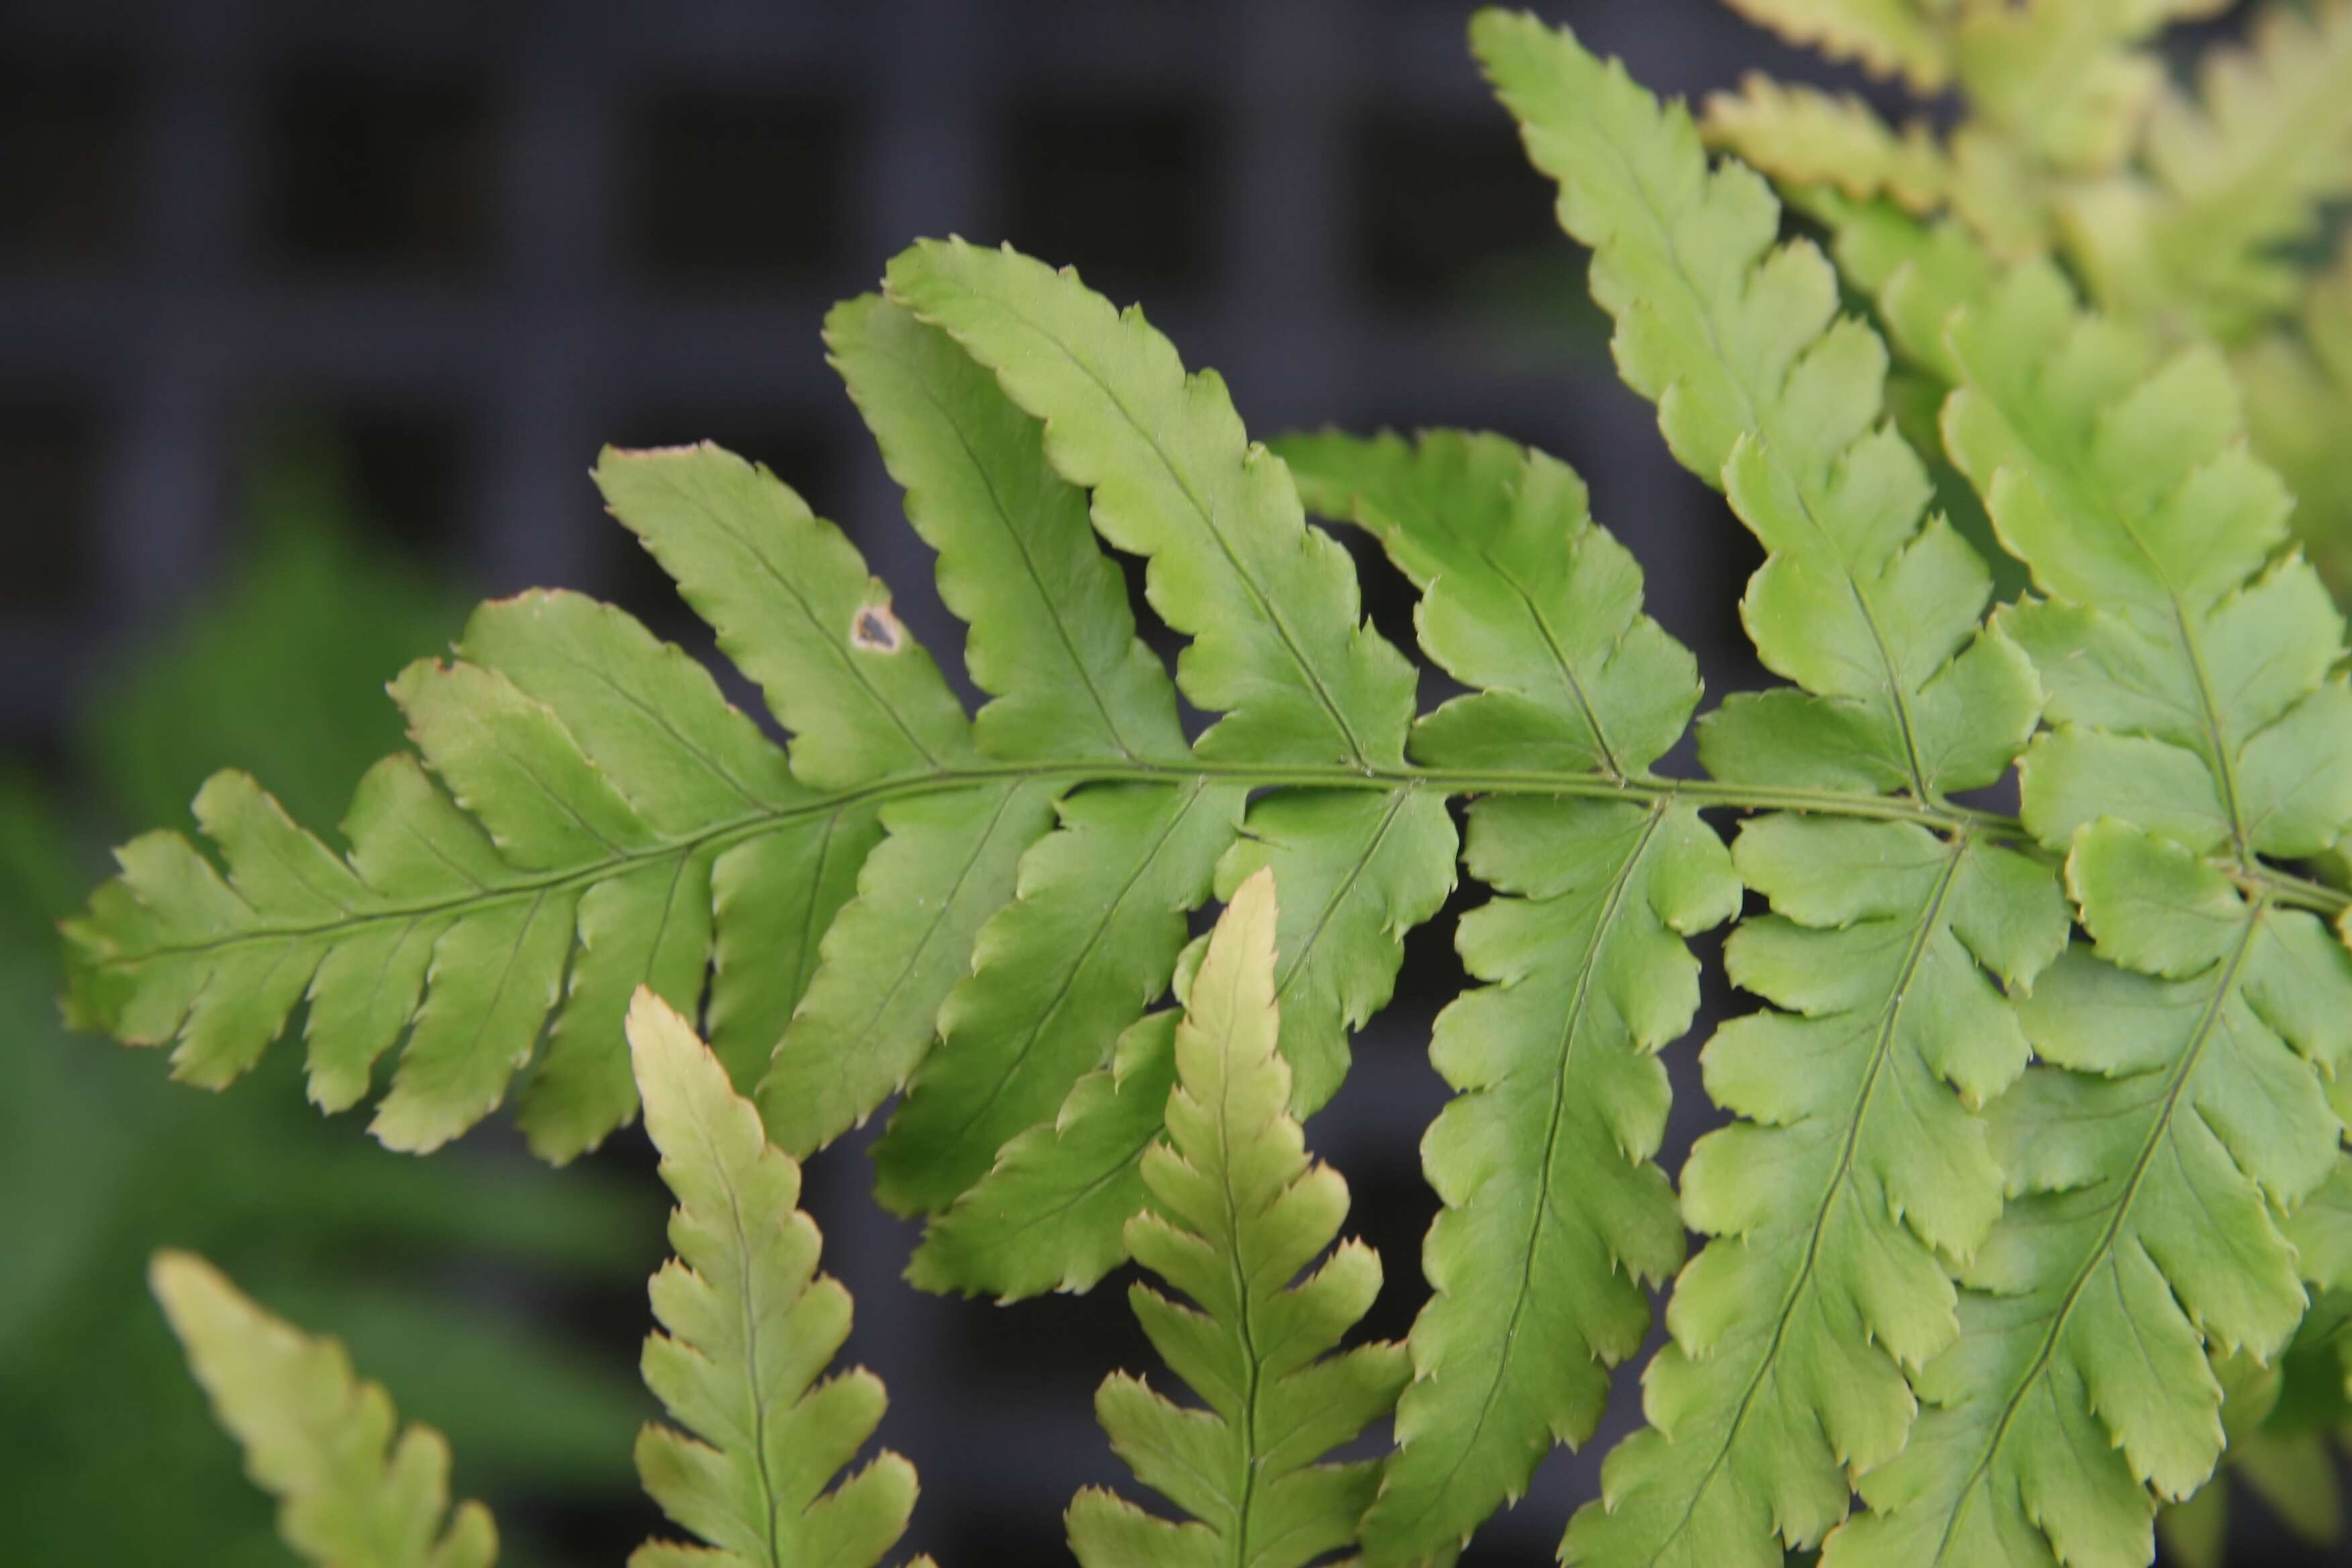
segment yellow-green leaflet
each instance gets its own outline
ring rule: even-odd
[[[1306,1154],[1302,1127],[1290,1113],[1291,1071],[1279,1049],[1276,988],[1276,877],[1262,869],[1242,884],[1213,931],[1172,1037],[1176,1080],[1166,1107],[1166,1138],[1142,1157],[1146,1207],[1125,1226],[1130,1255],[1192,1303],[1186,1306],[1139,1282],[1129,1297],[1153,1347],[1206,1407],[1177,1406],[1129,1374],[1113,1374],[1097,1394],[1097,1413],[1116,1450],[1143,1482],[1192,1517],[1182,1524],[1156,1517],[1105,1490],[1082,1490],[1068,1510],[1070,1545],[1085,1568],[1300,1568],[1349,1544],[1379,1477],[1377,1461],[1326,1462],[1325,1457],[1388,1411],[1407,1376],[1404,1347],[1386,1342],[1335,1350],[1381,1288],[1378,1258],[1352,1240],[1326,1253],[1347,1214],[1345,1182]]]
[[[311,1338],[248,1300],[219,1272],[194,1255],[167,1251],[155,1256],[150,1281],[222,1424],[243,1446],[251,1479],[280,1500],[279,1531],[289,1547],[320,1568],[488,1568],[497,1557],[497,1532],[482,1505],[467,1501],[450,1513],[448,1446],[437,1431],[415,1425],[400,1431],[391,1401],[381,1385],[359,1382],[340,1342]]]
[[[886,1403],[880,1381],[862,1370],[824,1375],[850,1330],[851,1300],[835,1280],[815,1274],[820,1243],[814,1223],[798,1209],[799,1168],[765,1140],[755,1108],[733,1090],[722,1066],[686,1023],[649,991],[640,991],[630,1008],[627,1033],[650,1135],[661,1155],[661,1176],[678,1199],[668,1229],[677,1256],[652,1279],[651,1300],[662,1331],[648,1336],[642,1361],[646,1382],[684,1431],[650,1424],[639,1436],[635,1458],[646,1488],[671,1519],[710,1545],[709,1550],[650,1542],[629,1559],[635,1568],[872,1568],[904,1532],[917,1491],[913,1467],[887,1450],[846,1479],[836,1479],[872,1436]]]

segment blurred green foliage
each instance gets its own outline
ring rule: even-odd
[[[55,920],[72,907],[94,850],[129,824],[179,820],[205,775],[231,758],[257,773],[305,820],[334,820],[362,770],[401,742],[398,715],[380,689],[385,673],[446,644],[464,606],[404,561],[358,540],[331,451],[284,443],[257,469],[243,554],[215,593],[89,688],[63,784],[0,774],[0,1011],[11,1037],[0,1054],[0,1101],[9,1108],[0,1159],[0,1505],[23,1563],[168,1563],[192,1568],[290,1562],[226,1439],[215,1429],[143,1282],[147,1256],[160,1245],[188,1247],[218,1260],[273,1309],[345,1340],[361,1363],[398,1390],[403,1409],[450,1435],[469,1494],[550,1499],[631,1489],[630,1440],[650,1406],[624,1356],[572,1345],[535,1326],[568,1291],[632,1291],[662,1249],[662,1211],[652,1192],[592,1169],[554,1173],[488,1133],[430,1163],[389,1152],[302,1103],[297,1049],[280,1049],[240,1093],[212,1097],[170,1083],[160,1058],[67,1034],[58,1023]],[[550,1563],[525,1507],[509,1507],[506,1563]]]

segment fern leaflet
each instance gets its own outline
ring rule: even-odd
[[[1903,1447],[1914,1407],[1906,1375],[1956,1335],[1952,1289],[1937,1253],[1969,1254],[2000,1212],[2000,1173],[1965,1105],[1997,1095],[2025,1067],[2026,1043],[1996,984],[2027,984],[2063,942],[2065,910],[2045,869],[1960,832],[1765,818],[1742,832],[1738,866],[1777,912],[1733,937],[1733,976],[1781,1008],[1728,1027],[1706,1049],[1709,1089],[1721,1104],[1749,1120],[1703,1141],[1685,1175],[1684,1218],[1717,1237],[1679,1279],[1667,1321],[1674,1336],[1644,1379],[1652,1427],[1610,1456],[1601,1503],[1579,1512],[1563,1551],[1579,1563],[1778,1563],[1774,1536],[1811,1545],[1845,1512],[1848,1467],[1885,1462]],[[1940,790],[1998,777],[2035,724],[2041,694],[2015,646],[1976,628],[1991,584],[1982,560],[1939,519],[1920,524],[1929,486],[1916,458],[1881,420],[1885,348],[1861,322],[1833,321],[1835,285],[1823,258],[1801,243],[1771,250],[1779,210],[1760,179],[1735,164],[1709,171],[1692,124],[1559,33],[1490,12],[1474,26],[1474,42],[1541,167],[1560,183],[1562,224],[1594,247],[1594,294],[1618,318],[1617,361],[1629,382],[1658,401],[1669,445],[1693,471],[1719,482],[1769,554],[1742,605],[1759,653],[1801,689],[1731,700],[1701,725],[1701,757],[1718,776],[1803,776],[1936,799]]]
[[[1436,1291],[1411,1334],[1415,1379],[1399,1404],[1397,1442],[1363,1535],[1370,1561],[1412,1562],[1457,1544],[1502,1501],[1517,1496],[1551,1445],[1590,1436],[1606,1394],[1606,1368],[1637,1351],[1649,1321],[1641,1286],[1668,1278],[1683,1258],[1670,1187],[1654,1165],[1669,1091],[1652,1053],[1686,1029],[1696,1005],[1696,966],[1678,939],[1735,914],[1739,889],[1722,846],[1689,806],[1494,798],[1473,805],[1466,866],[1505,897],[1465,921],[1457,942],[1472,974],[1490,984],[1444,1010],[1432,1040],[1432,1058],[1458,1093],[1423,1142],[1426,1173],[1446,1205],[1428,1239],[1423,1267]],[[1640,611],[1640,574],[1624,550],[1591,521],[1583,485],[1558,462],[1496,437],[1444,432],[1364,442],[1329,434],[1283,446],[1315,510],[1359,521],[1423,590],[1418,626],[1432,657],[1477,691],[1443,706],[1415,730],[1416,752],[1543,756],[1622,774],[1646,768],[1678,738],[1699,695],[1691,656]]]
[[[2332,587],[2340,595],[2352,584],[2352,466],[2340,462],[2339,432],[2352,426],[2352,246],[2346,247],[2328,268],[2310,282],[2296,316],[2267,331],[2233,355],[2232,369],[2245,394],[2249,437],[2264,461],[2279,470],[2298,500],[2293,521],[2299,539]]]
[[[1097,1412],[1115,1447],[1142,1481],[1194,1517],[1181,1524],[1156,1518],[1101,1489],[1080,1491],[1067,1516],[1072,1550],[1088,1568],[1145,1564],[1298,1568],[1350,1542],[1377,1479],[1376,1464],[1318,1462],[1389,1410],[1407,1375],[1403,1347],[1381,1342],[1335,1352],[1336,1342],[1370,1306],[1381,1282],[1377,1256],[1357,1242],[1343,1242],[1297,1285],[1289,1282],[1328,1247],[1347,1213],[1346,1184],[1305,1154],[1289,1067],[1277,1047],[1276,874],[1261,869],[1242,885],[1213,933],[1172,1040],[1177,1079],[1167,1107],[1167,1136],[1142,1161],[1150,1203],[1125,1228],[1132,1256],[1197,1304],[1183,1307],[1140,1282],[1130,1292],[1135,1311],[1162,1358],[1206,1402],[1206,1410],[1175,1406],[1134,1377],[1114,1373],[1097,1393]]]
[[[1710,95],[1706,107],[1705,132],[1711,142],[1730,151],[1750,165],[1800,189],[1826,184],[1858,201],[1883,194],[1908,211],[1925,214],[1941,209],[1951,197],[1955,175],[1948,155],[1923,124],[1913,121],[1898,134],[1862,99],[1851,93],[1834,95],[1811,87],[1781,84],[1760,75],[1749,75],[1737,92]]]
[[[2351,1047],[2352,962],[2316,920],[2275,905],[2257,855],[2309,855],[2336,838],[2352,815],[2336,759],[2352,742],[2352,697],[2327,673],[2342,654],[2343,626],[2306,564],[2269,557],[2284,542],[2285,494],[2236,440],[2235,401],[2217,354],[2194,349],[2161,363],[2143,335],[2079,312],[2054,273],[2030,267],[1956,321],[1948,334],[1963,381],[1945,416],[1950,448],[1983,490],[1996,526],[2049,597],[2000,614],[2048,679],[2053,722],[2021,764],[2026,821],[2047,843],[2070,846],[2067,882],[2098,954],[2069,953],[2023,1008],[2042,1068],[1993,1111],[2014,1202],[1971,1268],[1962,1341],[1920,1379],[1931,1411],[1905,1455],[1862,1483],[1874,1512],[1832,1538],[1829,1563],[2145,1562],[2156,1496],[2181,1500],[2203,1483],[2221,1452],[2221,1393],[2204,1346],[2266,1360],[2287,1343],[2306,1306],[2294,1248],[2278,1223],[2335,1172],[2343,1129],[2309,1063],[2330,1078]],[[2237,882],[2196,855],[2204,848],[2235,859]]]
[[[1932,5],[1912,0],[1727,0],[1734,9],[1793,43],[1812,44],[1833,59],[1853,59],[1882,76],[1900,72],[1916,90],[1932,91],[1943,87],[1950,72],[1950,42],[1932,13]]]
[[[151,1268],[151,1282],[220,1421],[242,1444],[254,1483],[280,1500],[279,1531],[289,1547],[322,1568],[488,1568],[497,1556],[497,1533],[489,1514],[479,1503],[467,1502],[449,1513],[449,1450],[440,1433],[417,1425],[395,1434],[397,1417],[382,1386],[359,1382],[340,1342],[310,1338],[250,1301],[210,1265],[188,1253],[158,1253]]]
[[[650,1294],[664,1331],[648,1336],[642,1363],[646,1384],[693,1436],[648,1425],[636,1446],[643,1485],[673,1520],[712,1545],[710,1550],[649,1542],[631,1556],[632,1568],[790,1568],[802,1564],[871,1568],[904,1532],[917,1489],[913,1467],[889,1451],[836,1486],[835,1477],[873,1434],[886,1402],[880,1381],[860,1369],[817,1382],[850,1330],[851,1300],[835,1280],[815,1275],[820,1241],[813,1222],[797,1208],[801,1174],[790,1158],[768,1143],[754,1107],[733,1091],[724,1068],[686,1022],[649,991],[638,992],[626,1026],[649,1133],[662,1156],[661,1174],[679,1201],[669,1226],[677,1258],[654,1277]]]
[[[2186,1568],[2222,1568],[2231,1505],[2230,1479],[2242,1480],[2303,1542],[2315,1547],[2336,1545],[2341,1535],[2341,1506],[2334,1461],[2325,1434],[2309,1429],[2273,1431],[2271,1419],[2279,1413],[2287,1373],[2286,1363],[2263,1365],[2245,1356],[2231,1356],[2216,1363],[2215,1373],[2224,1390],[2222,1417],[2229,1445],[2228,1465],[2193,1499],[2164,1509],[2158,1529],[2169,1560]]]
[[[2307,16],[2283,5],[2263,10],[2244,47],[2215,47],[2201,61],[2198,95],[2168,92],[2157,101],[2142,140],[2139,173],[2107,181],[2071,197],[2066,213],[2068,244],[2101,304],[2116,312],[2177,330],[2186,327],[2233,345],[2291,311],[2300,292],[2303,270],[2284,253],[2322,233],[2321,208],[2352,195],[2352,104],[2342,87],[2352,76],[2352,3],[2324,0]]]

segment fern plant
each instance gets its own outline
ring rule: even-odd
[[[398,1047],[373,1127],[393,1147],[429,1151],[518,1095],[525,1133],[562,1161],[646,1108],[683,1206],[648,1377],[696,1438],[648,1438],[647,1482],[682,1524],[742,1560],[804,1561],[779,1531],[869,1435],[879,1401],[855,1378],[804,1393],[844,1326],[792,1208],[794,1161],[899,1100],[874,1149],[879,1200],[927,1221],[916,1283],[1002,1299],[1090,1286],[1131,1255],[1198,1304],[1139,1292],[1139,1314],[1203,1411],[1113,1381],[1100,1410],[1139,1477],[1195,1518],[1178,1526],[1088,1493],[1070,1521],[1082,1561],[1448,1562],[1554,1447],[1594,1434],[1612,1368],[1644,1342],[1650,1287],[1673,1283],[1643,1414],[1564,1535],[1568,1562],[1764,1568],[1816,1547],[1826,1564],[2146,1563],[2158,1505],[2195,1495],[2280,1358],[2332,1355],[2311,1300],[2346,1288],[2342,1068],[2352,1050],[2352,959],[2329,924],[2352,899],[2305,870],[2352,828],[2352,715],[2341,617],[2287,535],[2291,492],[2242,443],[2242,402],[2221,349],[2082,304],[2065,274],[1863,202],[1836,240],[1887,329],[1840,312],[1839,275],[1745,164],[1710,162],[1692,117],[1532,17],[1482,14],[1472,44],[1581,243],[1623,376],[1765,551],[1740,616],[1777,689],[1729,697],[1697,721],[1698,779],[1657,773],[1701,703],[1696,660],[1642,612],[1642,574],[1564,464],[1478,433],[1247,440],[1221,381],[1075,278],[1011,251],[926,241],[828,321],[827,344],[939,563],[983,707],[969,717],[848,542],[767,470],[710,447],[604,455],[596,480],[789,732],[788,750],[625,614],[561,593],[485,605],[454,650],[394,681],[415,745],[362,784],[339,853],[232,773],[196,798],[211,854],[168,832],[134,841],[69,936],[75,1013],[215,1088],[247,1071],[301,1008],[314,1100],[351,1107]],[[1405,936],[1446,900],[1458,864],[1495,893],[1454,934],[1475,986],[1438,1017],[1432,1060],[1455,1092],[1422,1146],[1442,1208],[1422,1258],[1433,1291],[1404,1346],[1330,1351],[1378,1284],[1359,1248],[1291,1285],[1339,1226],[1340,1188],[1304,1159],[1298,1129],[1345,1075],[1350,1033],[1389,999]],[[1722,1125],[1671,1180],[1657,1163],[1669,1092],[1659,1056],[1696,1014],[1695,934],[1728,922],[1727,973],[1761,1005],[1718,1029],[1699,1058]],[[1306,512],[1365,531],[1415,586],[1420,650],[1465,691],[1420,712],[1413,663],[1365,622],[1348,555]],[[884,1459],[830,1504],[870,1562],[903,1522],[909,1478]],[[1185,644],[1172,677],[1150,652],[1105,546],[1140,559],[1149,606]],[[1960,484],[2032,589],[2014,602],[1937,498]],[[2018,61],[2057,6],[1985,20],[1969,47]],[[1396,1443],[1376,1469],[1312,1463],[1386,1410]],[[638,989],[705,1023],[730,1088],[651,999],[637,1004],[633,1077],[621,1023]],[[2032,128],[2051,157],[2105,135],[2089,119]],[[2084,116],[2136,68],[2087,63]],[[1190,915],[1227,898],[1217,936],[1187,943]],[[2014,816],[1971,793],[2014,783]]]

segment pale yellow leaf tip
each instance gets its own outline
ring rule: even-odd
[[[148,1269],[149,1287],[173,1326],[175,1332],[185,1342],[192,1322],[210,1308],[215,1308],[232,1298],[233,1289],[222,1274],[202,1258],[184,1250],[166,1247],[152,1254]]]
[[[1275,1005],[1273,984],[1278,910],[1274,869],[1269,865],[1255,872],[1237,888],[1213,929],[1202,970],[1215,969],[1223,983],[1247,988],[1239,999],[1267,1008]]]
[[[642,1089],[647,1079],[676,1071],[680,1065],[709,1050],[691,1024],[648,986],[640,984],[634,993],[625,1023],[635,1073]]]

